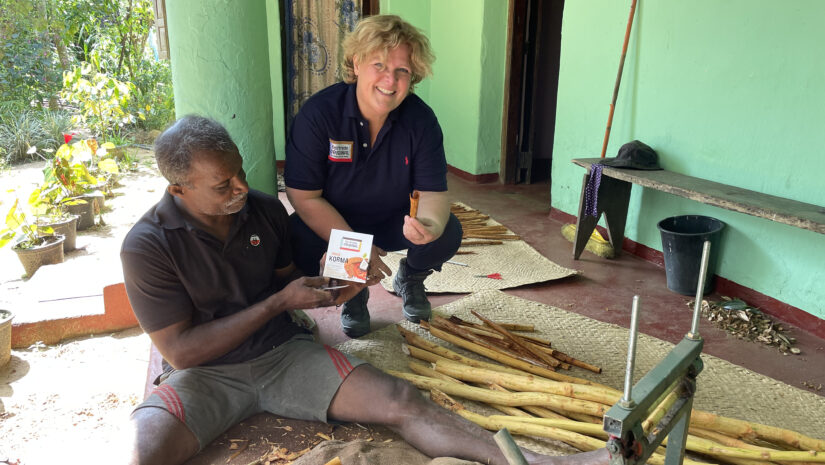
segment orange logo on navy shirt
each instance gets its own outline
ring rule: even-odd
[[[337,141],[330,139],[329,142],[329,151],[328,160],[335,162],[352,162],[353,158],[353,153],[354,141]]]
[[[407,156],[405,156],[405,165],[409,165],[409,161]]]
[[[251,245],[257,247],[259,244],[260,246],[261,241],[260,237],[256,234],[252,234],[250,237],[250,243]]]

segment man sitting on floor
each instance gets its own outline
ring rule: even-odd
[[[220,123],[196,115],[179,119],[155,141],[158,169],[170,183],[162,199],[139,220],[124,240],[121,255],[127,292],[138,320],[164,358],[164,370],[159,387],[131,414],[132,450],[129,463],[174,464],[184,462],[233,425],[260,411],[301,419],[370,423],[387,426],[430,457],[449,456],[495,464],[506,464],[490,433],[425,399],[413,385],[390,376],[356,358],[318,343],[291,320],[288,310],[328,306],[349,300],[365,286],[352,283],[338,293],[322,289],[329,281],[321,277],[300,277],[292,263],[287,211],[277,198],[248,188],[238,148]],[[565,458],[551,458],[527,453],[531,463],[607,463],[607,453],[603,450]]]

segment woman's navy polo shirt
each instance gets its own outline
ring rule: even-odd
[[[303,106],[294,120],[286,150],[285,182],[288,187],[301,190],[323,190],[322,196],[353,226],[378,224],[396,216],[402,216],[409,211],[409,194],[414,190],[439,192],[447,190],[446,165],[441,128],[431,108],[414,94],[409,94],[399,106],[389,114],[377,137],[373,148],[369,148],[370,136],[368,124],[358,108],[355,84],[337,83],[313,95]]]

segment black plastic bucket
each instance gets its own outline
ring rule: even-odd
[[[696,215],[684,215],[667,218],[657,223],[661,236],[668,288],[672,291],[685,295],[696,295],[701,264],[703,243],[708,240],[711,242],[710,254],[703,294],[712,291],[714,284],[714,277],[721,233],[725,225],[721,221],[711,217]]]

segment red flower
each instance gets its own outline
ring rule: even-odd
[[[67,145],[71,140],[73,136],[73,134],[64,134],[63,133],[64,141]]]

